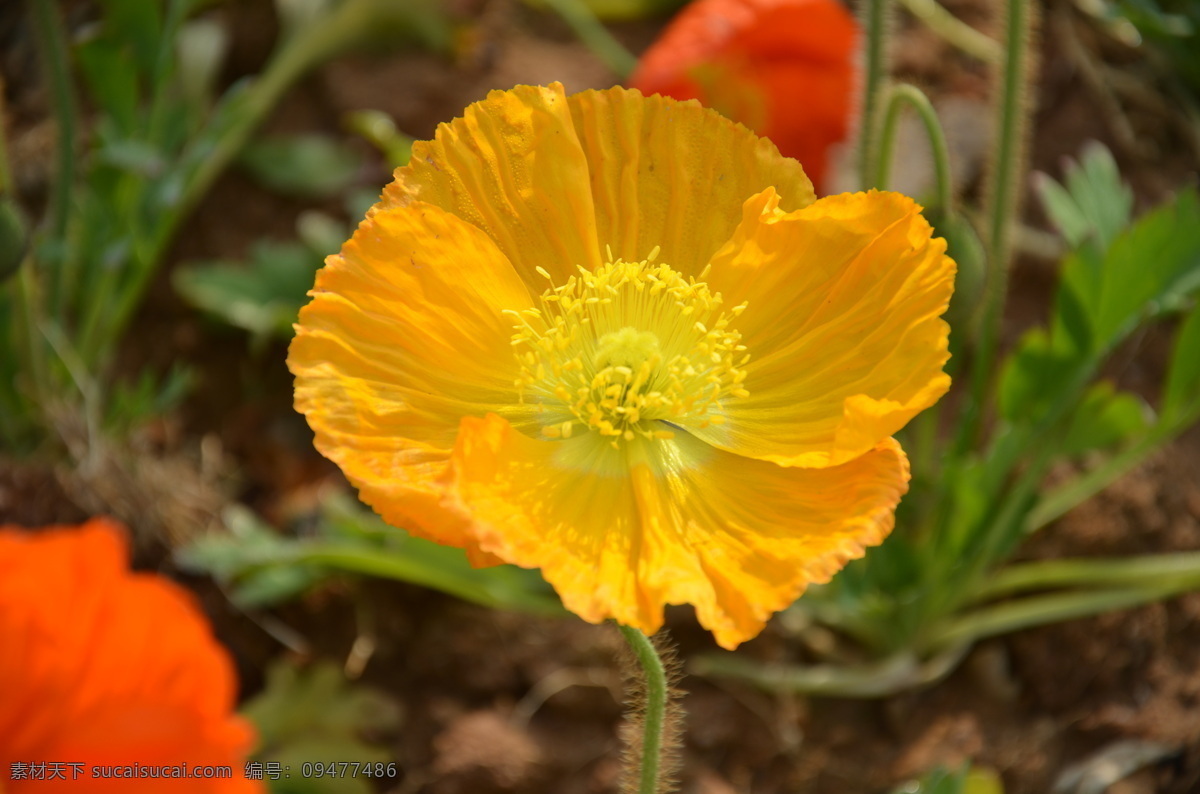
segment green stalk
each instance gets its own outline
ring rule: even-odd
[[[866,36],[864,64],[864,77],[858,145],[858,162],[861,190],[872,188],[873,158],[875,151],[874,139],[876,132],[879,96],[887,78],[886,49],[889,23],[888,14],[889,9],[888,0],[863,0],[862,15]]]
[[[638,774],[638,794],[657,794],[660,790],[660,772],[668,692],[668,684],[665,668],[652,642],[638,629],[619,625],[619,629],[631,648],[643,672],[646,698],[643,720],[643,736]]]
[[[692,660],[689,671],[700,676],[734,679],[748,683],[767,691],[845,697],[873,698],[889,696],[938,681],[955,668],[966,654],[967,646],[949,649],[927,660],[921,660],[907,650],[876,663],[798,666],[788,665],[766,665],[733,653],[704,654]]]
[[[1200,587],[1200,552],[1174,552],[1167,554],[1147,555],[1123,559],[1055,559],[1016,564],[1001,570],[974,595],[980,602],[1032,590],[1069,587],[1083,587],[1088,588],[1181,586]]]
[[[47,368],[48,352],[42,344],[42,336],[39,331],[40,311],[42,298],[38,293],[33,255],[27,255],[17,275],[18,296],[16,301],[17,327],[21,338],[17,345],[18,354],[26,356],[25,371],[29,373],[32,399],[25,402],[44,408],[48,405],[54,392],[50,383],[50,376]]]
[[[996,41],[966,24],[954,16],[935,0],[899,0],[900,4],[934,32],[955,47],[979,60],[992,65],[999,65],[1003,58],[1003,51]]]
[[[934,650],[976,642],[985,638],[1043,625],[1155,602],[1194,589],[1195,581],[1182,580],[1159,585],[1122,589],[1110,589],[1063,593],[1032,597],[1004,603],[960,616],[932,637],[928,647]]]
[[[1044,496],[1032,509],[1026,520],[1026,532],[1031,533],[1057,519],[1074,507],[1098,493],[1118,478],[1139,465],[1174,436],[1193,424],[1200,416],[1200,407],[1175,421],[1155,427],[1145,436],[1127,448],[1109,458],[1102,464]]]
[[[156,59],[154,81],[150,109],[150,115],[146,139],[157,148],[162,144],[162,132],[166,119],[167,112],[173,109],[168,99],[176,71],[176,51],[179,33],[186,19],[186,14],[191,3],[186,0],[169,0]]]
[[[898,84],[889,87],[883,96],[884,120],[878,151],[878,160],[874,183],[879,189],[886,189],[889,182],[895,148],[895,140],[901,108],[907,104],[916,111],[924,126],[931,146],[935,169],[937,206],[948,214],[953,213],[953,193],[948,148],[942,127],[935,111],[927,96],[918,88],[909,84]]]
[[[987,387],[993,373],[1007,288],[1013,220],[1019,206],[1020,191],[1025,182],[1027,141],[1029,130],[1029,105],[1028,94],[1031,77],[1031,43],[1036,8],[1029,0],[1008,0],[1006,17],[1005,58],[996,113],[995,142],[993,147],[985,205],[988,217],[986,247],[988,265],[977,343],[972,363],[970,398],[967,402],[954,449],[959,456],[971,446],[980,428],[986,401]]]
[[[637,59],[612,36],[587,5],[581,0],[542,0],[551,8],[571,27],[576,36],[622,80],[626,79],[637,65]]]
[[[63,316],[69,300],[69,291],[77,280],[78,257],[67,250],[72,192],[75,188],[76,159],[75,155],[76,113],[68,66],[68,57],[65,39],[53,0],[29,0],[33,28],[50,82],[50,90],[55,120],[58,126],[57,161],[49,207],[46,236],[64,255],[59,257],[60,272],[53,273],[49,279],[50,289],[48,305],[53,306],[58,317]]]

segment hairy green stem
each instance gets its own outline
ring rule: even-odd
[[[1030,0],[1008,0],[1006,12],[1005,57],[995,114],[994,140],[985,205],[988,218],[986,245],[988,266],[977,343],[972,365],[970,395],[954,448],[959,455],[972,445],[983,418],[988,384],[994,373],[1003,309],[1006,297],[1013,225],[1025,179],[1027,140],[1030,128],[1028,93],[1031,77],[1031,43],[1036,8]]]
[[[858,164],[861,188],[865,190],[872,187],[874,147],[878,114],[879,96],[887,78],[887,41],[889,20],[888,15],[889,7],[888,0],[863,0],[861,13],[866,34],[862,99],[858,143]]]
[[[878,151],[878,160],[874,183],[879,189],[885,189],[889,181],[895,150],[895,140],[901,108],[906,104],[916,111],[926,131],[931,147],[935,170],[937,205],[944,213],[953,213],[952,198],[953,192],[950,172],[949,153],[945,136],[936,112],[928,98],[919,88],[909,84],[898,84],[889,87],[883,96],[884,120]]]
[[[619,625],[620,630],[634,654],[643,673],[646,697],[643,724],[643,736],[638,774],[638,794],[657,794],[660,790],[660,771],[668,693],[668,682],[665,668],[651,640],[638,629]]]

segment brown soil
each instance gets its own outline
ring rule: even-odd
[[[1164,760],[1112,786],[1111,792],[1200,792],[1200,593],[1161,604],[1038,629],[983,644],[944,683],[876,702],[772,695],[738,684],[687,677],[684,793],[882,792],[933,767],[971,760],[998,771],[1009,794],[1048,793],[1062,770],[1119,740],[1154,740],[1172,749]],[[344,661],[359,633],[369,632],[378,643],[361,676],[403,705],[404,721],[387,741],[402,771],[392,792],[605,794],[614,791],[619,768],[620,673],[615,660],[621,643],[613,628],[484,610],[419,588],[379,580],[330,585],[270,615],[303,635],[311,656]],[[165,274],[153,288],[125,354],[128,361],[163,366],[180,359],[203,375],[181,414],[150,430],[149,454],[208,467],[204,479],[278,523],[311,503],[318,486],[341,476],[312,450],[310,433],[292,408],[282,344],[250,356],[242,336],[202,319],[177,298]],[[466,11],[489,8],[479,44],[456,65],[426,54],[344,58],[306,79],[286,100],[269,125],[270,131],[335,130],[346,111],[374,107],[394,115],[400,128],[421,138],[490,89],[560,79],[571,90],[611,85],[616,79],[556,21],[510,4],[461,3]],[[1090,61],[1124,69],[1153,96],[1152,75],[1139,59],[1098,34],[1065,0],[1049,0],[1031,158],[1034,167],[1057,174],[1061,160],[1094,136],[1112,147],[1143,209],[1195,174],[1197,159],[1176,128],[1149,113],[1105,114],[1112,98],[1088,81],[1078,53],[1063,46],[1063,30],[1075,30]],[[1026,557],[1126,555],[1200,548],[1200,430],[1193,429],[1137,471],[1044,531],[1022,550]],[[969,196],[978,192],[987,128],[970,118],[989,93],[986,71],[927,32],[901,20],[895,51],[898,72],[925,87],[942,107],[961,103],[960,188]],[[170,260],[240,256],[256,238],[291,238],[295,215],[307,206],[265,192],[236,172],[224,177],[185,229]],[[89,506],[72,492],[72,474],[8,463],[0,466],[0,523],[77,522]],[[189,577],[238,663],[247,695],[262,687],[263,670],[286,650],[262,628],[262,615],[242,615],[207,581]],[[1053,279],[1052,263],[1028,254],[1016,265],[1005,339],[1044,319]],[[239,5],[230,77],[256,69],[272,41],[269,3]],[[1151,332],[1123,357],[1114,377],[1153,399],[1169,345],[1169,333]],[[715,647],[686,609],[672,609],[667,621],[684,658]],[[959,0],[945,5],[986,31],[997,33],[987,0]],[[616,25],[617,35],[636,53],[652,39],[661,21]],[[772,627],[744,648],[750,656],[775,657],[787,644]],[[162,566],[166,549],[162,537],[146,543],[138,560]],[[362,182],[382,186],[387,174],[379,163]],[[1028,209],[1029,223],[1045,224],[1036,208]],[[1117,95],[1120,108],[1135,100]]]

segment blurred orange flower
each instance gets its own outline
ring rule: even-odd
[[[28,792],[192,792],[210,794],[252,794],[263,791],[261,784],[245,780],[243,762],[255,739],[250,725],[232,713],[236,694],[235,672],[227,654],[213,638],[209,626],[189,593],[160,576],[129,572],[127,543],[122,528],[106,519],[94,519],[79,527],[50,527],[33,533],[0,526],[0,791],[9,794]],[[112,767],[180,766],[185,763],[192,774],[205,765],[231,767],[229,779],[145,778],[148,769],[127,770],[139,777],[101,778]]]
[[[887,535],[909,475],[906,457],[890,435],[946,392],[947,326],[940,318],[952,293],[954,266],[913,200],[888,192],[848,194],[817,200],[800,164],[781,155],[773,144],[701,105],[617,88],[566,96],[560,84],[493,92],[421,144],[339,254],[328,258],[299,320],[287,363],[296,377],[296,407],[307,416],[319,450],[337,463],[384,520],[435,541],[464,548],[476,564],[507,562],[540,569],[571,610],[593,623],[610,617],[649,633],[662,626],[664,604],[693,603],[699,620],[728,648],[756,635],[770,616]]]
[[[680,99],[696,99],[772,140],[783,154],[801,161],[820,194],[825,191],[830,148],[847,138],[857,85],[857,52],[859,29],[855,19],[838,0],[694,0],[679,13],[642,57],[629,84],[647,94],[658,93]]]

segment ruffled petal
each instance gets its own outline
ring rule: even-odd
[[[941,319],[953,290],[954,262],[945,255],[945,241],[935,237],[915,202],[899,194],[874,192],[827,197],[798,212],[784,213],[773,190],[767,190],[745,202],[743,222],[715,258],[707,283],[731,305],[748,304],[735,323],[750,356],[744,385],[750,396],[726,401],[724,424],[688,428],[705,441],[737,454],[791,466],[821,467],[842,464],[877,446],[949,389],[949,377],[941,371],[948,358],[948,325]]]
[[[414,143],[410,163],[396,171],[395,180],[385,189],[380,209],[420,201],[438,206],[484,231],[538,295],[545,287],[545,280],[535,269],[541,266],[561,284],[581,265],[590,270],[598,266],[601,247],[597,242],[588,169],[561,84],[555,83],[546,87],[520,86],[509,91],[492,91],[485,100],[470,105],[461,118],[439,125],[433,141]]]
[[[510,344],[515,320],[502,312],[528,310],[532,302],[526,286],[486,233],[437,207],[417,202],[408,206],[378,209],[364,221],[339,255],[330,257],[318,275],[311,302],[301,312],[287,362],[296,379],[295,404],[315,432],[317,448],[340,466],[365,499],[390,523],[408,528],[434,527],[425,535],[445,544],[470,545],[450,521],[430,522],[426,513],[436,508],[438,490],[431,482],[444,470],[462,416],[498,412],[519,423],[532,421],[532,410],[520,404],[514,383],[519,370]]]
[[[541,569],[569,609],[593,623],[610,617],[649,633],[662,626],[664,604],[693,603],[700,622],[728,649],[758,634],[772,613],[789,605],[811,583],[825,582],[850,559],[862,556],[865,547],[881,542],[893,525],[893,510],[907,488],[908,464],[898,445],[890,439],[845,465],[822,469],[802,469],[749,460],[713,448],[683,433],[672,440],[614,450],[590,436],[553,442],[530,439],[497,416],[464,419],[447,478],[447,503],[471,517],[470,532],[477,536],[481,547],[512,563]]]
[[[0,762],[77,762],[85,765],[174,764],[183,763],[240,766],[255,742],[251,726],[234,713],[237,686],[232,660],[216,641],[190,593],[159,576],[131,573],[127,567],[128,549],[120,526],[97,518],[79,528],[51,527],[32,534],[0,527],[0,656],[0,674],[8,686],[0,702]],[[178,790],[222,794],[262,791],[262,786],[237,774],[229,780],[182,780]],[[88,787],[100,791],[161,791],[162,781],[89,781]],[[78,787],[68,771],[67,780],[41,782],[38,788],[57,793]]]
[[[693,101],[683,102],[660,96],[644,97],[637,91],[617,88],[603,91],[586,91],[567,98],[590,172],[598,243],[610,246],[614,257],[638,262],[657,246],[662,250],[657,258],[685,276],[698,274],[737,227],[744,199],[773,185],[785,209],[800,209],[815,200],[812,185],[800,164],[779,154],[776,145]]]

